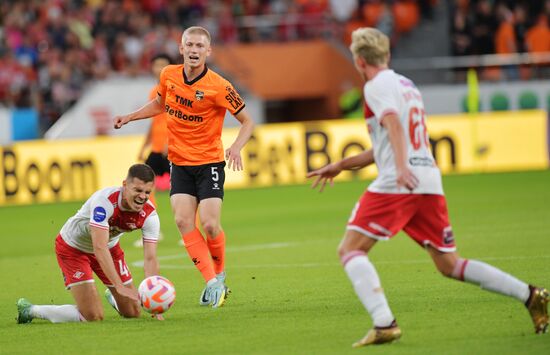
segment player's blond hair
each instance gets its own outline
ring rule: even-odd
[[[368,64],[376,66],[385,64],[389,61],[390,47],[389,39],[385,34],[374,28],[364,27],[366,28],[360,28],[352,32],[352,42],[350,46],[350,49],[353,54],[363,58]]]
[[[183,32],[182,37],[182,42],[183,42],[185,37],[190,34],[198,34],[203,35],[207,38],[209,45],[211,42],[211,36],[209,32],[204,27],[198,26],[193,26],[188,28]]]

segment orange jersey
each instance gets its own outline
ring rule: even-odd
[[[157,115],[152,118],[151,127],[151,151],[155,153],[164,153],[166,147],[168,143],[168,131],[166,123],[165,113],[160,113],[162,114]],[[151,100],[157,97],[158,88],[156,86],[150,91],[149,98]]]
[[[168,148],[168,160],[177,165],[200,165],[224,161],[224,153],[221,138],[224,117],[227,109],[234,115],[238,114],[244,107],[245,103],[229,82],[218,74],[206,67],[204,71],[194,80],[188,81],[184,72],[184,65],[168,65],[161,72],[158,94],[164,99],[165,113],[169,133]]]
[[[508,54],[516,52],[515,39],[515,31],[512,23],[506,22],[502,22],[498,28],[495,37],[495,50],[497,54]]]

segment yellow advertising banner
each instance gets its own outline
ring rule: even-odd
[[[143,141],[143,136],[127,136],[76,140],[20,142],[0,149],[0,205],[63,201],[82,200],[101,187],[120,185],[129,166],[136,162],[137,152]],[[501,113],[486,113],[474,115],[451,115],[430,117],[428,123],[431,147],[443,173],[492,172],[549,168],[547,112],[541,111],[518,111]],[[263,125],[257,127],[252,138],[242,152],[245,170],[238,172],[226,170],[226,188],[243,188],[305,183],[307,172],[372,147],[364,120],[333,120],[312,122]],[[377,169],[373,166],[362,170],[342,173],[339,180],[374,178]],[[225,148],[233,142],[238,132],[237,128],[225,129],[222,137]]]
[[[88,198],[90,194],[102,187],[120,185],[130,165],[136,161],[137,153],[143,138],[139,137],[130,137],[112,138],[111,137],[90,139],[50,141],[41,140],[37,141],[22,142],[0,148],[0,204],[21,204],[49,202],[82,200]]]
[[[491,172],[539,169],[549,168],[548,112],[535,110],[533,111],[516,111],[493,113],[481,113],[473,115],[457,115],[431,116],[428,122],[432,150],[443,173],[456,172],[460,173],[481,172]]]

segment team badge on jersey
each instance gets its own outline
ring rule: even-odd
[[[106,217],[106,212],[104,208],[100,206],[97,207],[93,209],[93,219],[94,221],[99,223],[104,221]]]
[[[201,100],[204,98],[204,92],[200,91],[201,90],[196,90],[195,96],[196,100],[200,101]]]

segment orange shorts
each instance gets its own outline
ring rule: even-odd
[[[452,229],[449,222],[446,200],[443,195],[423,194],[397,194],[377,193],[366,191],[356,205],[348,222],[347,229],[356,231],[366,236],[379,240],[388,240],[403,229],[415,242],[422,246],[430,245],[442,252],[451,252],[456,250]]]

